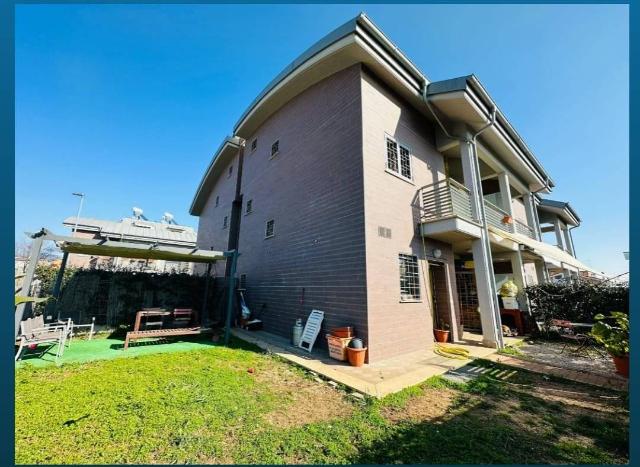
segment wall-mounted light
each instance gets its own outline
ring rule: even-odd
[[[433,249],[432,252],[433,257],[438,258],[440,258],[442,256],[442,252],[441,250],[436,248],[437,249]]]

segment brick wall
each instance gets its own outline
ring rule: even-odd
[[[326,346],[324,334],[331,327],[347,325],[355,326],[357,334],[367,340],[363,190],[362,181],[360,67],[355,66],[339,72],[305,91],[268,119],[247,142],[244,160],[242,187],[243,200],[239,244],[238,276],[246,273],[248,306],[264,321],[265,330],[288,337],[296,318],[306,319],[312,309],[325,311],[325,321],[316,345]],[[202,230],[207,231],[214,215],[209,207],[210,199],[201,219]],[[265,224],[272,218],[275,222],[275,235],[265,240]],[[271,158],[271,145],[279,140],[279,153]],[[247,200],[252,200],[253,212],[246,214]],[[251,142],[257,137],[257,149],[251,152]]]

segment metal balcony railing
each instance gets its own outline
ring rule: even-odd
[[[422,222],[428,222],[453,217],[459,217],[469,220],[473,220],[471,208],[471,202],[469,190],[463,185],[452,179],[448,178],[420,188],[420,198],[422,205]]]
[[[418,191],[422,209],[421,214],[421,222],[430,222],[453,217],[458,217],[475,223],[472,213],[470,192],[465,186],[453,179],[448,178],[423,187]],[[533,229],[521,221],[513,219],[512,223],[505,223],[504,219],[508,216],[507,212],[485,199],[484,201],[487,224],[507,232],[522,234],[535,240],[535,233]]]

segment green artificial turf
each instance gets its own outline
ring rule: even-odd
[[[466,384],[455,384],[437,377],[381,400],[359,400],[312,378],[303,371],[234,338],[229,348],[202,342],[181,343],[133,348],[127,358],[111,358],[112,353],[102,350],[103,360],[88,362],[89,349],[77,344],[78,362],[41,368],[24,364],[16,369],[15,453],[17,463],[449,463],[619,463],[628,462],[628,416],[624,395],[592,388],[562,381],[543,381],[541,376],[519,371],[511,372],[508,380],[500,380],[501,371],[490,372]],[[427,417],[421,411],[446,394],[450,399],[442,413]],[[309,420],[310,414],[322,403],[336,406],[329,419]],[[553,384],[566,399],[552,400],[535,393],[534,389]],[[300,423],[289,425],[273,424],[269,415],[277,411]],[[591,407],[569,404],[579,394],[601,405]],[[313,390],[296,403],[292,396],[304,386]],[[277,377],[259,377],[284,371],[290,376],[286,385]],[[313,398],[315,389],[324,399]]]

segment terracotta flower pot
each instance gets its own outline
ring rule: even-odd
[[[513,222],[513,218],[511,216],[505,215],[502,220],[503,223],[506,224],[512,224]]]
[[[434,333],[436,341],[440,343],[444,343],[448,342],[449,338],[449,333],[451,332],[447,330],[435,329],[434,328]]]
[[[349,363],[353,366],[359,367],[363,365],[365,361],[366,351],[367,351],[367,347],[360,349],[356,349],[347,347],[347,351]]]
[[[626,355],[621,357],[619,356],[612,356],[613,358],[617,373],[627,378],[629,377],[629,357],[630,356]]]

